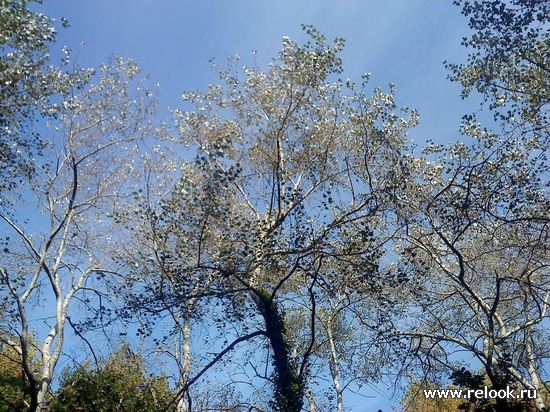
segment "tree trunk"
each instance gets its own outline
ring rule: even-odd
[[[285,338],[285,329],[283,317],[279,311],[277,305],[271,298],[268,292],[264,289],[257,289],[251,292],[254,301],[265,322],[266,335],[269,340],[273,353],[275,396],[274,407],[276,411],[283,412],[301,412],[304,400],[305,390],[302,378],[292,366],[287,342]]]
[[[534,401],[537,411],[545,411],[545,403],[542,397],[542,393],[544,389],[544,384],[541,379],[538,370],[536,363],[536,360],[534,352],[534,344],[532,335],[532,331],[533,327],[528,327],[525,331],[525,347],[527,358],[527,370],[530,377],[533,387],[536,391],[536,396]]]
[[[49,379],[43,378],[38,387],[37,402],[36,412],[40,412],[49,410],[46,403],[46,396],[48,392],[51,383],[51,379]]]
[[[185,387],[188,383],[189,377],[191,370],[191,311],[187,309],[181,313],[183,323],[181,326],[181,341],[178,350],[178,361],[180,365],[180,373],[178,390]],[[190,391],[186,390],[178,401],[176,408],[176,412],[188,412],[189,410],[186,397],[187,397]]]
[[[53,341],[57,334],[56,329],[54,326],[46,339],[42,349],[42,363],[43,361],[42,371],[39,377],[40,379],[36,388],[37,390],[37,406],[36,411],[40,412],[48,410],[46,399],[51,384],[54,368],[58,358],[57,353],[57,346],[59,346],[59,342],[54,343],[56,347],[53,354],[50,352]],[[57,336],[57,339],[63,339],[63,336]]]
[[[329,319],[327,322],[327,335],[329,343],[330,349],[330,368],[331,374],[333,381],[334,388],[336,392],[337,400],[337,412],[343,412],[343,391],[341,387],[340,378],[337,349],[332,331],[332,322],[329,317]]]

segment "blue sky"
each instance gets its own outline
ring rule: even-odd
[[[440,143],[456,140],[461,116],[476,109],[476,102],[459,98],[460,86],[447,80],[448,71],[444,68],[443,61],[464,62],[467,51],[460,44],[462,38],[468,34],[467,20],[450,0],[282,0],[278,1],[220,0],[189,1],[185,0],[45,0],[39,11],[58,19],[65,16],[72,26],[68,29],[59,29],[58,45],[53,47],[55,52],[65,45],[72,48],[81,66],[97,66],[113,55],[134,59],[160,88],[160,108],[177,108],[182,106],[180,96],[185,90],[205,89],[208,84],[217,81],[217,72],[210,67],[212,57],[222,67],[229,56],[239,54],[243,64],[250,64],[252,51],[256,49],[259,65],[265,67],[280,49],[282,36],[287,36],[297,41],[306,40],[306,35],[301,29],[301,23],[312,24],[329,39],[339,36],[346,39],[346,47],[342,55],[345,70],[341,77],[359,82],[362,73],[372,73],[370,85],[386,88],[390,82],[397,86],[397,105],[419,109],[421,123],[409,136],[421,145],[428,138]],[[396,404],[398,400],[388,401],[378,393],[368,390],[365,394],[373,398],[350,397],[354,412],[390,411],[389,404]]]
[[[397,103],[420,110],[420,126],[410,134],[418,144],[429,138],[443,143],[456,139],[460,118],[474,107],[471,101],[462,101],[459,96],[460,86],[447,80],[448,71],[444,68],[443,61],[463,62],[467,51],[459,43],[468,32],[467,21],[451,0],[341,0],[284,0],[275,2],[243,0],[224,1],[128,0],[107,1],[59,0],[46,0],[40,10],[53,17],[70,19],[71,27],[60,31],[58,43],[72,48],[81,65],[96,66],[105,61],[111,54],[134,59],[154,81],[160,83],[160,107],[181,107],[180,96],[184,90],[205,89],[208,84],[217,81],[217,75],[209,62],[214,57],[217,64],[224,65],[228,57],[237,54],[242,58],[243,65],[251,62],[252,51],[257,49],[259,65],[266,66],[281,47],[281,38],[286,35],[298,41],[307,39],[301,28],[302,23],[312,24],[330,39],[339,36],[347,40],[343,56],[345,71],[343,76],[359,82],[362,73],[372,72],[370,85],[385,87],[391,82],[397,86]]]

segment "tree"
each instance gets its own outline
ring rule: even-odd
[[[353,300],[353,294],[368,296],[375,284],[381,284],[392,275],[379,268],[392,232],[389,203],[398,188],[406,185],[410,158],[404,155],[407,129],[416,123],[416,113],[404,111],[401,117],[396,114],[393,94],[376,89],[373,98],[335,78],[342,70],[338,54],[344,44],[340,38],[330,47],[324,37],[311,27],[305,27],[312,41],[302,46],[285,37],[278,57],[265,72],[255,68],[245,68],[242,73],[234,67],[219,70],[223,85],[211,85],[206,93],[194,92],[185,94],[184,99],[194,105],[194,110],[173,112],[180,132],[176,141],[196,149],[195,161],[182,165],[182,176],[169,195],[155,206],[143,193],[141,215],[146,224],[142,232],[134,222],[134,237],[143,237],[151,247],[153,259],[135,272],[136,286],[151,282],[134,300],[142,310],[154,301],[156,313],[183,308],[181,321],[193,326],[194,318],[215,326],[220,333],[208,343],[219,350],[214,355],[193,364],[194,375],[179,388],[180,397],[211,367],[224,360],[228,353],[247,344],[253,354],[244,364],[255,377],[268,383],[273,391],[271,406],[279,411],[301,411],[310,384],[313,358],[324,363],[324,373],[330,374],[328,358],[318,350],[320,342],[318,309],[324,294],[339,288]],[[294,314],[305,320],[303,330],[292,324]]]
[[[544,57],[548,47],[548,35],[544,28],[548,18],[548,1],[514,1],[510,3],[495,2],[463,2],[463,14],[471,15],[470,26],[477,32],[464,43],[475,48],[466,65],[450,65],[456,77],[464,83],[466,95],[475,86],[491,103],[490,108],[503,127],[500,133],[490,132],[477,123],[475,116],[465,116],[461,132],[473,141],[472,145],[460,142],[447,147],[432,145],[426,147],[411,201],[403,204],[403,216],[407,230],[403,233],[402,264],[417,280],[410,282],[404,290],[404,309],[410,312],[402,336],[410,340],[412,351],[427,369],[461,369],[450,360],[454,354],[466,352],[481,363],[492,386],[500,390],[511,379],[524,389],[537,389],[536,408],[543,411],[548,388],[544,385],[544,365],[548,362],[547,329],[550,286],[548,272],[548,229],[550,221],[547,177],[548,171],[547,155],[549,147],[547,111],[549,80],[547,62]],[[512,406],[507,402],[498,400],[498,410],[507,410]]]
[[[499,389],[505,384],[504,376],[509,374],[525,388],[537,390],[541,397],[537,406],[541,411],[544,406],[542,396],[546,390],[541,372],[548,356],[546,344],[548,340],[545,324],[548,314],[549,296],[548,257],[548,201],[541,178],[548,166],[540,163],[540,155],[547,150],[508,137],[501,139],[493,135],[486,135],[470,148],[458,143],[449,149],[434,148],[440,155],[438,164],[426,163],[423,187],[425,191],[407,217],[406,242],[402,248],[403,260],[414,280],[405,287],[409,300],[402,299],[409,313],[405,335],[414,342],[414,349],[429,368],[433,362],[446,366],[453,366],[448,360],[452,353],[466,350],[481,362],[492,384]]]
[[[77,411],[102,412],[127,411],[148,412],[163,409],[173,396],[165,377],[156,377],[146,372],[143,360],[139,354],[135,354],[128,345],[124,345],[109,356],[105,361],[91,369],[85,365],[77,365],[74,370],[65,370],[62,376],[60,388],[56,391],[50,406],[52,412]]]
[[[52,119],[39,130],[44,156],[28,159],[36,172],[19,182],[17,190],[4,191],[0,208],[2,254],[0,264],[0,296],[7,336],[16,336],[21,350],[21,366],[31,391],[30,411],[44,410],[54,373],[63,350],[66,323],[76,324],[80,320],[76,314],[72,323],[70,314],[78,301],[84,309],[94,296],[101,298],[107,296],[100,286],[101,278],[117,270],[117,263],[111,260],[114,245],[113,220],[109,216],[120,207],[132,179],[132,158],[138,149],[138,141],[145,134],[150,132],[151,116],[155,106],[152,94],[136,81],[140,69],[133,62],[114,58],[101,67],[94,82],[86,83],[92,72],[78,69],[66,78],[74,80],[67,94],[58,94],[49,109]],[[32,324],[39,340],[40,369],[36,371],[32,366]],[[99,321],[105,314],[105,307],[99,305],[92,310]],[[130,92],[130,86],[137,86],[137,92]],[[47,325],[47,331],[37,325]]]

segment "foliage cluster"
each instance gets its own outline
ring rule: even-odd
[[[550,297],[549,254],[548,139],[548,0],[527,0],[459,2],[474,34],[463,43],[472,50],[465,64],[448,64],[452,80],[462,82],[465,97],[474,90],[481,93],[498,123],[493,130],[483,127],[474,115],[464,116],[460,141],[444,146],[429,142],[417,157],[406,135],[419,121],[416,111],[396,106],[394,85],[367,93],[368,74],[357,84],[341,80],[343,38],[330,42],[313,27],[303,26],[310,40],[303,45],[285,37],[281,51],[268,67],[238,67],[238,58],[219,70],[220,83],[182,95],[189,110],[173,110],[174,131],[155,121],[156,100],[135,62],[114,57],[95,71],[72,64],[69,49],[60,65],[49,65],[48,51],[56,36],[53,20],[30,9],[27,0],[0,0],[0,251],[0,381],[0,410],[171,411],[211,410],[300,412],[305,409],[344,411],[346,394],[368,385],[391,384],[403,377],[412,379],[403,399],[405,410],[545,410],[548,406],[548,329]],[[464,389],[485,384],[497,389],[507,385],[538,390],[532,404],[503,401],[472,404],[419,399],[417,395],[429,383],[451,377]],[[69,330],[94,362],[77,355],[74,368],[57,373],[66,351]],[[103,358],[96,355],[101,338],[117,350]],[[463,366],[471,357],[483,368],[477,376]]]

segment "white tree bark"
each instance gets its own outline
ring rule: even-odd
[[[44,146],[42,156],[32,160],[34,169],[27,181],[21,181],[18,191],[3,192],[0,207],[0,228],[10,235],[10,242],[0,259],[0,275],[7,294],[0,295],[4,307],[9,307],[8,332],[20,339],[22,369],[31,386],[32,398],[30,410],[47,410],[48,395],[65,342],[65,328],[75,296],[86,290],[97,295],[107,295],[90,282],[91,274],[111,273],[114,266],[111,253],[115,253],[114,229],[115,223],[112,215],[120,205],[136,174],[132,167],[138,140],[150,127],[149,118],[155,106],[148,94],[134,96],[126,91],[139,71],[134,63],[114,58],[99,70],[98,84],[89,84],[79,76],[86,76],[85,70],[63,79],[81,82],[74,90],[81,94],[58,96],[60,102],[52,103],[48,108],[53,115],[50,133],[41,142]],[[39,347],[39,371],[32,370],[35,362],[29,347],[38,343]],[[49,325],[46,334],[33,325],[37,323]],[[36,307],[40,307],[39,321],[34,311]]]

